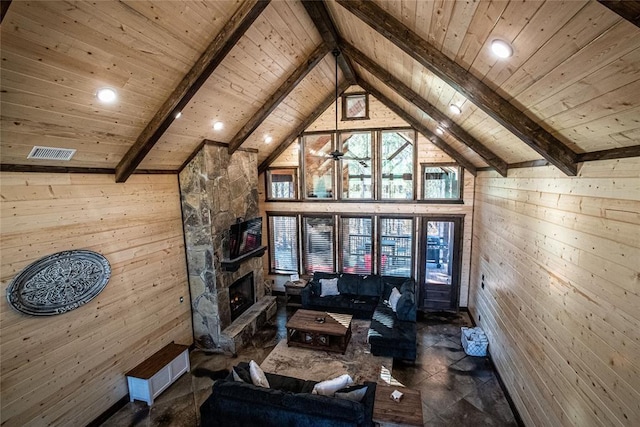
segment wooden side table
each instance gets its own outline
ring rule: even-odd
[[[373,420],[376,425],[385,427],[394,426],[423,426],[422,404],[420,391],[409,389],[405,387],[397,387],[381,384],[377,384],[376,388],[373,415]],[[389,396],[394,390],[400,391],[403,395],[399,403],[395,401]]]
[[[307,284],[307,280],[301,279],[295,282],[288,281],[284,283],[285,291],[285,298],[287,307],[301,307],[302,305],[301,296],[302,290]]]

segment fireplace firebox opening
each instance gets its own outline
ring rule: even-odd
[[[250,272],[236,281],[229,287],[229,301],[230,305],[231,321],[233,321],[254,304],[255,300],[254,281],[254,276],[253,272]]]

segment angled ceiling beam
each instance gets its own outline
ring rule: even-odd
[[[275,148],[263,162],[259,165],[258,170],[259,174],[263,173],[295,140],[301,134],[310,126],[314,123],[316,119],[336,101],[335,94],[332,93],[324,99],[312,113],[292,131],[287,136],[279,146]],[[338,92],[341,93],[345,91],[352,83],[345,81],[338,86]]]
[[[640,145],[633,146],[621,147],[616,148],[592,152],[578,154],[578,162],[582,162],[599,160],[614,159],[633,157],[640,157]]]
[[[340,37],[333,21],[325,5],[324,1],[312,0],[302,0],[302,3],[311,19],[314,23],[322,38],[331,48],[337,47]],[[356,81],[356,77],[355,72],[349,60],[343,55],[337,56],[338,65],[347,80],[353,85]]]
[[[359,79],[357,83],[364,89],[376,98],[397,115],[429,140],[437,147],[448,155],[464,168],[469,171],[472,175],[476,176],[478,168],[443,140],[433,133],[424,125],[375,88],[366,81]]]
[[[607,0],[599,0],[597,1],[612,11],[620,16],[640,28],[640,1],[634,0],[615,0],[611,1]]]
[[[265,103],[239,131],[231,140],[228,148],[229,154],[233,154],[242,144],[296,87],[304,78],[327,54],[332,48],[325,43],[321,43],[312,53],[287,79]]]
[[[125,182],[175,119],[176,114],[183,109],[248,29],[257,18],[268,5],[271,0],[245,0],[205,51],[163,104],[116,167],[116,182]]]
[[[445,115],[406,85],[392,75],[357,49],[346,42],[341,42],[340,46],[344,53],[371,73],[375,77],[383,82],[401,96],[418,107],[437,122],[448,127],[446,131],[473,150],[485,160],[488,164],[499,172],[503,176],[507,176],[507,163],[477,140],[466,132],[463,128],[452,121]]]
[[[563,143],[537,124],[523,112],[503,98],[466,70],[450,59],[372,1],[354,0],[336,0],[339,4],[355,15],[437,76],[458,91],[564,173],[573,176],[577,175],[576,154]]]
[[[6,14],[11,3],[11,0],[1,0],[1,6],[0,11],[1,13],[0,18],[0,22],[2,22],[3,21]]]

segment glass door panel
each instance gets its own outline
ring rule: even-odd
[[[421,281],[422,295],[422,308],[429,310],[457,310],[459,287],[459,250],[458,246],[461,223],[461,218],[454,218],[446,220],[433,220],[425,217],[421,231],[422,237],[423,264]]]

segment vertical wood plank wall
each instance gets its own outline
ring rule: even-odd
[[[578,177],[567,177],[551,167],[510,170],[507,179],[488,172],[480,173],[476,179],[470,302],[470,310],[476,321],[487,333],[490,343],[490,353],[526,425],[533,426],[639,426],[640,420],[640,157],[584,163]]]
[[[171,341],[183,344],[192,344],[191,319],[177,175],[134,175],[124,184],[115,184],[113,175],[1,173],[0,177],[1,213],[1,288],[0,302],[1,378],[1,420],[3,426],[46,425],[86,425],[128,393],[124,373]],[[100,294],[86,305],[65,314],[47,317],[24,316],[9,307],[6,298],[6,288],[13,277],[26,266],[41,257],[60,251],[82,248],[99,252],[109,260],[112,270],[110,282]]]

